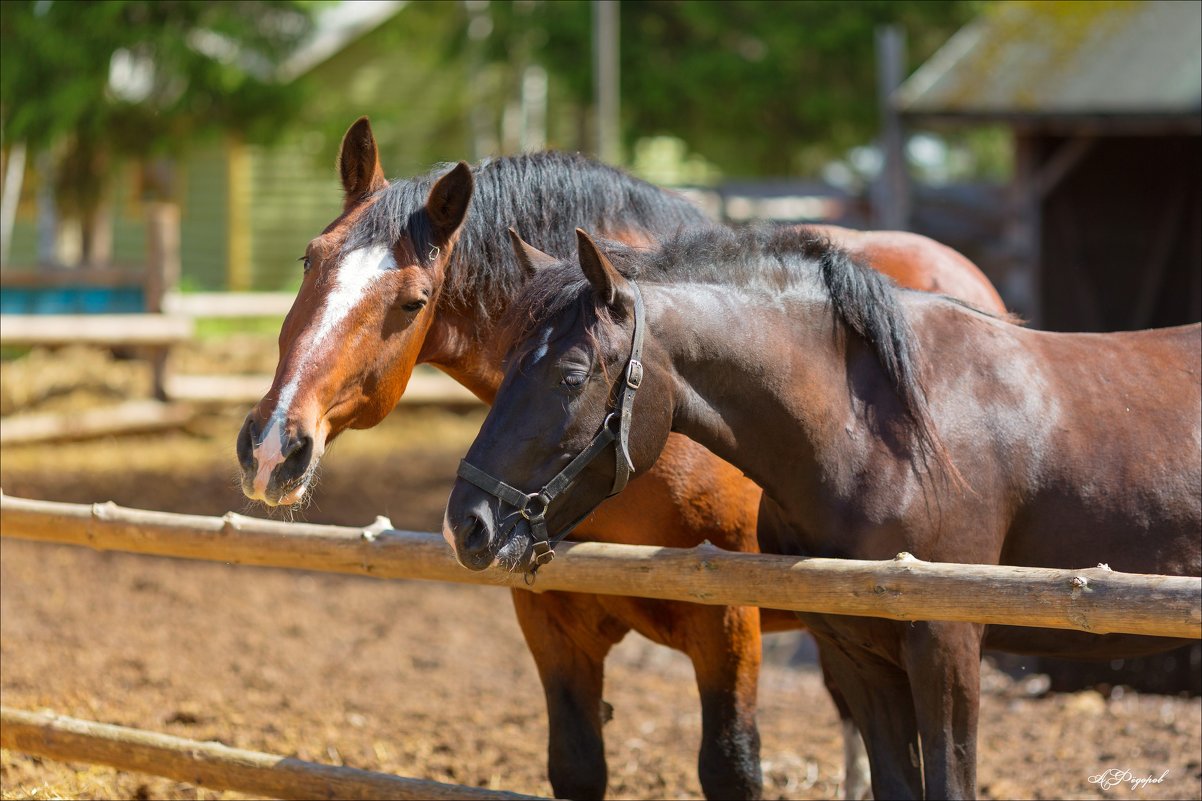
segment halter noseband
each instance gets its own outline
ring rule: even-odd
[[[529,522],[533,538],[534,565],[529,571],[531,575],[542,565],[554,559],[553,545],[563,539],[606,499],[599,501],[552,537],[548,536],[545,517],[550,505],[611,443],[615,443],[615,478],[608,498],[624,490],[634,468],[629,451],[630,423],[635,393],[643,381],[643,366],[641,360],[645,314],[641,293],[634,281],[628,281],[634,296],[634,323],[630,356],[623,373],[615,409],[607,415],[600,429],[586,448],[537,492],[529,494],[515,488],[462,460],[458,469],[458,476],[516,508],[516,513]]]

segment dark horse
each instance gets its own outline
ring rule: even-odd
[[[483,472],[525,493],[538,493],[607,426],[620,424],[625,397],[639,384],[629,422],[629,451],[636,473],[655,464],[672,431],[684,433],[747,472],[778,504],[787,527],[776,527],[774,549],[788,554],[882,560],[904,551],[930,561],[1072,568],[1104,562],[1123,572],[1200,575],[1202,325],[1113,334],[1060,334],[1025,329],[947,298],[900,290],[819,237],[801,231],[716,231],[687,232],[657,250],[635,250],[613,242],[600,250],[581,232],[578,267],[518,246],[534,273],[502,323],[500,342],[509,348],[506,374],[488,417],[467,456],[449,500],[444,529],[465,566],[529,567],[532,529],[514,515],[515,506],[468,479]],[[1181,644],[1180,640],[943,622],[902,623],[881,619],[805,613],[804,621],[819,639],[823,665],[844,696],[868,747],[875,798],[974,797],[981,647],[1098,659],[1152,652]],[[552,533],[607,496],[621,460],[610,450],[594,461],[547,508],[545,524]],[[641,369],[630,366],[638,308],[645,299]]]
[[[325,445],[346,428],[368,428],[379,422],[400,399],[416,363],[432,363],[490,403],[501,381],[500,357],[490,349],[497,318],[525,280],[505,232],[511,225],[544,250],[569,257],[576,251],[575,226],[586,226],[627,242],[649,242],[656,236],[707,224],[706,218],[684,199],[582,157],[552,153],[497,159],[470,170],[464,165],[390,185],[383,177],[369,124],[361,119],[346,133],[338,166],[346,197],[343,214],[306,248],[303,285],[280,333],[280,358],[272,388],[249,415],[237,442],[245,494],[273,505],[297,502],[307,491]],[[515,611],[544,685],[549,716],[549,776],[557,796],[597,797],[605,793],[606,769],[601,729],[608,709],[602,702],[603,661],[610,648],[632,629],[691,657],[702,700],[701,783],[710,798],[755,797],[761,790],[755,712],[761,625],[773,631],[799,625],[793,614],[579,594],[513,592]],[[707,540],[730,550],[754,551],[760,490],[737,470],[684,437],[672,437],[660,462],[578,530],[575,539],[690,547]],[[1001,301],[981,272],[956,252],[914,234],[861,232],[824,228],[902,284],[944,291],[1001,312]],[[854,773],[845,789],[858,795]]]

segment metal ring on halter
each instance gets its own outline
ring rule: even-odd
[[[543,491],[526,495],[527,501],[519,511],[522,517],[531,522],[543,519],[548,509],[552,499],[548,498]],[[543,505],[536,515],[530,512],[530,502],[537,501]]]

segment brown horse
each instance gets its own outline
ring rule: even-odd
[[[432,363],[490,403],[501,380],[500,360],[488,347],[497,317],[525,279],[504,230],[512,225],[537,246],[567,256],[576,251],[574,226],[587,226],[628,242],[651,242],[658,235],[707,224],[706,217],[683,199],[600,164],[578,157],[552,153],[494,160],[469,171],[466,165],[390,185],[383,177],[370,127],[364,118],[351,127],[343,141],[339,167],[346,198],[343,213],[305,250],[305,279],[280,334],[280,359],[271,389],[248,416],[237,443],[245,493],[270,505],[295,503],[305,494],[324,446],[344,429],[373,427],[395,406],[416,363]],[[606,769],[601,731],[607,712],[602,700],[603,662],[608,651],[631,629],[688,655],[694,664],[702,701],[701,782],[709,798],[756,797],[760,791],[758,739],[754,718],[760,651],[761,611],[592,595],[514,591],[513,604],[545,689],[549,718],[549,776],[557,796],[598,797],[605,793]],[[577,539],[689,547],[706,540],[731,550],[754,551],[760,490],[737,470],[683,437],[672,437],[657,467],[635,481],[620,500],[602,509],[576,532]],[[1000,312],[1002,302],[981,272],[960,255],[915,234],[867,234],[831,228],[830,235],[846,237],[901,282],[918,287],[954,287],[965,299]],[[797,627],[795,615],[767,612],[762,617],[768,630]],[[845,789],[855,796],[861,783],[853,771]],[[848,745],[860,745],[853,731]]]
[[[1103,562],[1129,572],[1198,576],[1202,571],[1202,325],[1118,334],[1058,334],[1025,329],[947,298],[900,290],[823,239],[802,231],[687,231],[658,250],[636,250],[611,242],[602,251],[582,232],[578,267],[518,245],[533,274],[500,326],[499,346],[509,348],[506,376],[451,493],[443,529],[463,565],[479,569],[497,561],[513,569],[529,568],[543,529],[554,533],[606,498],[632,464],[636,474],[656,464],[673,431],[685,434],[747,472],[779,506],[784,525],[771,532],[780,553],[881,560],[904,550],[929,561],[1073,568]],[[981,646],[1062,656],[1112,658],[1167,649],[1180,640],[943,622],[901,623],[880,619],[806,613],[804,620],[818,638],[824,666],[843,694],[867,743],[876,798],[974,797]],[[580,454],[599,456],[581,467]]]

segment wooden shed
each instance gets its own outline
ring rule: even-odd
[[[1196,322],[1202,314],[1202,3],[1153,0],[1146,2],[1015,2],[994,4],[954,37],[900,87],[893,100],[908,125],[928,127],[1002,124],[1013,130],[1015,165],[1008,224],[1009,265],[997,278],[1008,303],[1036,326],[1056,330],[1121,330]]]

